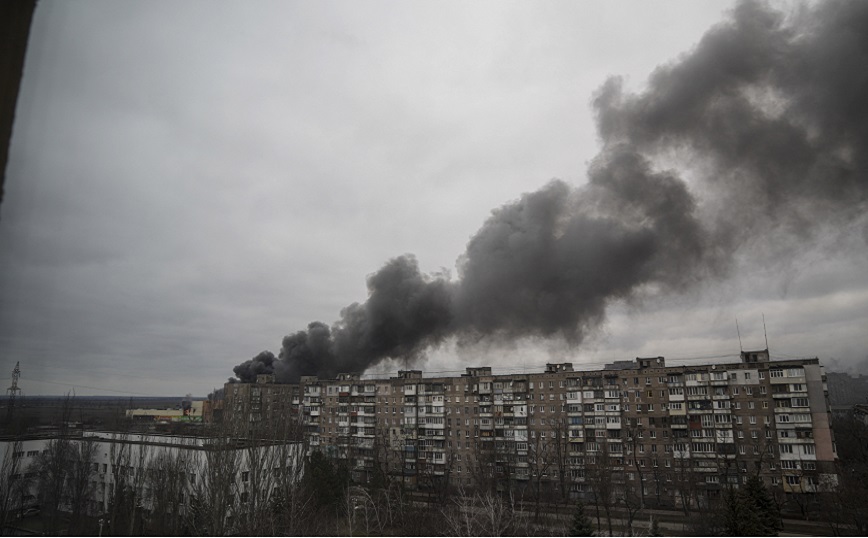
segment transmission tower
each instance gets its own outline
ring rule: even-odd
[[[17,396],[21,391],[17,384],[20,377],[20,361],[17,362],[12,374],[12,384],[7,390],[7,422],[10,422],[12,418]]]

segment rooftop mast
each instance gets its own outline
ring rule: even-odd
[[[740,352],[744,352],[742,342],[740,335],[740,332],[737,320],[737,316],[735,320],[736,325],[740,348]]]

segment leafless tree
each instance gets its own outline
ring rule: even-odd
[[[109,464],[112,469],[113,482],[109,486],[108,513],[108,532],[113,535],[132,535],[136,530],[136,523],[141,517],[142,498],[144,478],[144,474],[136,472],[136,467],[141,468],[145,465],[149,448],[146,442],[141,442],[134,443],[129,432],[129,423],[126,428],[116,433],[109,447]],[[133,446],[137,447],[135,457],[133,455]]]
[[[562,407],[561,410],[555,418],[551,420],[551,437],[550,442],[554,469],[557,476],[560,495],[560,500],[565,503],[568,501],[570,478],[570,461],[569,424],[567,416]]]
[[[150,509],[150,531],[159,535],[174,536],[180,534],[183,529],[183,522],[186,514],[185,507],[188,495],[193,464],[189,450],[183,447],[165,447],[157,450],[148,463],[145,475],[145,490],[147,494],[147,503]]]
[[[461,490],[450,505],[440,509],[446,527],[445,534],[452,536],[494,536],[529,535],[531,527],[525,515],[518,510],[517,503],[512,495],[503,496],[491,491],[478,491],[472,494]]]
[[[96,464],[97,443],[90,437],[84,437],[70,443],[69,448],[70,459],[67,463],[68,467],[64,495],[65,504],[68,506],[70,514],[70,534],[83,534],[86,516],[91,515],[88,510],[88,504],[92,501],[94,490],[94,478],[97,473]]]
[[[468,459],[467,469],[470,473],[473,483],[474,489],[480,491],[497,492],[496,462],[496,455],[492,441],[482,441],[478,438],[473,440],[473,450]]]
[[[305,523],[309,513],[308,508],[311,502],[310,494],[300,487],[304,469],[304,457],[307,452],[307,444],[300,424],[292,417],[287,417],[275,426],[283,440],[272,449],[276,452],[274,464],[274,492],[271,499],[274,515],[276,532],[292,535],[305,534]]]
[[[24,478],[21,460],[23,455],[21,441],[17,439],[7,445],[7,449],[0,464],[0,529],[4,529],[14,509],[23,510],[23,498],[28,489],[28,481]]]
[[[222,428],[215,432],[205,443],[203,455],[194,467],[196,479],[191,489],[191,505],[188,519],[190,528],[194,534],[214,536],[224,536],[234,531],[239,503],[238,471],[241,461],[237,440],[230,436],[228,431]]]
[[[528,462],[530,479],[533,486],[534,502],[534,520],[539,521],[541,503],[543,500],[543,484],[548,484],[549,480],[549,474],[553,467],[555,462],[555,445],[560,443],[557,440],[553,443],[550,437],[546,437],[546,430],[532,431],[532,435],[528,441]],[[551,434],[551,430],[547,433]]]
[[[69,463],[72,459],[72,446],[69,437],[68,427],[71,414],[73,397],[68,393],[62,406],[61,417],[56,438],[49,441],[44,449],[31,463],[27,470],[28,474],[36,476],[36,491],[39,502],[46,517],[43,524],[45,531],[49,534],[55,534],[59,531],[60,515],[69,472]]]
[[[602,509],[606,519],[609,536],[613,536],[613,524],[612,520],[615,501],[615,475],[610,457],[607,442],[595,442],[599,449],[593,454],[586,457],[586,475],[591,494],[591,498],[595,506],[597,518],[598,530],[600,526],[600,509]]]
[[[685,516],[689,516],[693,505],[695,501],[696,489],[696,479],[693,467],[693,463],[689,455],[689,448],[682,451],[673,451],[673,472],[676,491],[681,508]]]
[[[631,421],[624,430],[626,437],[627,455],[632,465],[633,470],[638,480],[639,487],[632,489],[638,492],[639,508],[644,510],[645,506],[644,484],[645,480],[644,467],[640,465],[640,458],[644,459],[645,456],[644,451],[644,435],[645,431],[640,422],[635,419],[631,419]]]

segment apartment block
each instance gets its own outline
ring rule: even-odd
[[[237,421],[261,420],[269,411],[300,423],[309,448],[347,462],[356,480],[364,482],[382,474],[425,488],[446,484],[520,489],[532,484],[553,494],[576,497],[588,496],[604,481],[613,485],[617,494],[640,497],[644,503],[676,504],[715,496],[724,486],[743,484],[749,476],[758,475],[770,486],[791,494],[816,492],[836,484],[834,440],[832,434],[825,376],[818,359],[770,361],[768,350],[741,352],[740,363],[667,367],[663,357],[618,361],[601,370],[577,371],[571,363],[547,364],[543,372],[493,375],[491,367],[472,367],[459,376],[426,377],[418,370],[403,371],[388,379],[364,379],[354,374],[342,374],[330,381],[304,376],[298,385],[277,384],[265,377],[254,384],[226,384],[226,415]],[[244,414],[245,408],[258,413],[255,418]]]

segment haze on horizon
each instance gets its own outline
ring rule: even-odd
[[[34,17],[0,217],[0,376],[21,360],[24,392],[31,394],[205,394],[263,349],[276,355],[311,322],[374,318],[365,278],[397,276],[425,291],[425,332],[405,328],[394,340],[354,334],[352,357],[364,356],[368,374],[388,374],[408,365],[434,372],[459,372],[468,364],[537,372],[548,361],[597,367],[606,362],[662,354],[669,362],[734,360],[738,352],[737,317],[745,348],[764,348],[763,313],[773,357],[818,356],[829,369],[868,372],[868,225],[866,218],[866,110],[849,104],[868,84],[868,66],[854,65],[841,52],[868,48],[833,25],[868,23],[858,3],[831,2],[826,5],[668,2],[600,3],[264,3],[252,8],[230,3],[40,3]],[[527,278],[549,254],[554,267],[577,267],[572,260],[607,260],[600,273],[619,285],[588,287],[586,272],[542,282]],[[503,223],[532,233],[525,265]],[[767,50],[763,42],[787,45],[784,59],[735,54]],[[739,154],[721,151],[751,129],[760,136]],[[544,238],[566,239],[548,251],[536,248]],[[736,74],[730,87],[715,79],[722,73]],[[727,120],[718,125],[696,124],[697,117]],[[831,77],[828,86],[805,74]],[[555,289],[553,303],[538,300]],[[729,27],[740,39],[725,41]]]

